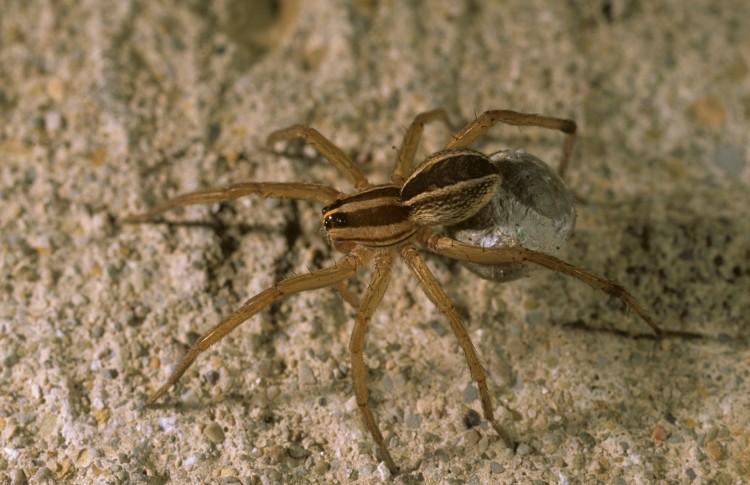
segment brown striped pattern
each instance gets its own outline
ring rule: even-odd
[[[371,247],[385,247],[397,244],[409,238],[417,229],[416,225],[410,221],[408,209],[401,203],[400,190],[395,184],[371,188],[353,196],[338,200],[323,209],[323,216],[324,226],[332,240],[336,243],[353,243]]]
[[[468,149],[452,149],[435,153],[422,162],[409,177],[401,190],[402,202],[409,210],[411,219],[420,225],[452,225],[470,218],[486,205],[492,198],[501,180],[498,170],[484,154]]]
[[[429,157],[417,167],[401,188],[395,185],[378,186],[348,197],[340,199],[323,208],[323,224],[336,248],[349,248],[356,244],[368,247],[386,247],[396,245],[410,238],[421,225],[450,225],[466,220],[475,214],[491,200],[502,178],[496,168],[485,155],[470,149],[452,149],[439,152]]]

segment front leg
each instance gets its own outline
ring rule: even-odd
[[[176,207],[227,201],[250,195],[255,195],[265,198],[272,198],[305,200],[329,204],[338,198],[343,197],[342,193],[330,187],[318,184],[300,183],[272,183],[268,182],[258,183],[247,182],[235,184],[225,187],[210,189],[188,193],[177,196],[164,202],[155,208],[147,212],[123,218],[122,222],[126,223],[143,222],[154,218]]]
[[[175,384],[193,363],[198,356],[252,316],[281,299],[300,292],[331,286],[354,275],[358,268],[369,261],[373,254],[367,250],[358,253],[352,252],[340,263],[335,266],[288,278],[265,290],[246,301],[242,306],[202,335],[183,357],[166,382],[150,396],[146,404],[152,404]]]

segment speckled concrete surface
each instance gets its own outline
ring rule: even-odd
[[[710,1],[465,2],[273,1],[167,2],[81,0],[62,2],[4,2],[0,30],[0,483],[377,483],[389,479],[396,483],[742,483],[750,474],[750,219],[746,216],[750,200],[750,20],[744,0]],[[307,180],[348,187],[315,153],[294,144],[275,154],[262,143],[270,130],[301,122],[315,126],[355,158],[375,180],[384,181],[406,126],[417,112],[440,106],[463,123],[487,108],[506,108],[575,118],[581,131],[567,180],[579,198],[577,233],[559,256],[623,283],[666,328],[704,332],[700,341],[632,339],[610,329],[643,334],[648,328],[612,300],[571,279],[543,272],[504,286],[481,281],[460,266],[432,257],[428,261],[463,314],[489,373],[498,416],[522,444],[513,455],[484,424],[466,428],[480,403],[449,327],[400,265],[369,332],[366,355],[374,410],[403,473],[390,479],[359,419],[350,381],[347,346],[354,313],[332,289],[292,297],[251,320],[201,358],[172,392],[151,409],[143,404],[196,337],[247,298],[285,276],[332,264],[335,259],[319,231],[319,206],[303,203],[246,200],[174,213],[169,224],[119,225],[118,219],[180,192],[245,180]],[[479,148],[522,147],[542,158],[556,161],[561,135],[508,127],[494,129]],[[427,129],[423,150],[436,150],[449,134],[441,127]]]

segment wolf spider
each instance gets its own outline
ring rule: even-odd
[[[147,404],[152,404],[176,383],[200,354],[252,316],[280,299],[300,292],[336,285],[344,297],[358,309],[349,345],[356,400],[364,422],[388,468],[395,474],[398,470],[369,406],[365,381],[366,371],[363,354],[367,324],[381,301],[388,285],[394,260],[398,256],[404,261],[427,296],[447,318],[468,363],[471,377],[478,387],[484,416],[508,447],[513,448],[513,440],[495,419],[484,370],[461,317],[417,250],[421,248],[455,260],[486,265],[532,264],[569,275],[620,300],[650,326],[657,337],[678,333],[661,330],[630,293],[618,284],[550,255],[519,246],[492,248],[473,246],[439,234],[430,226],[450,226],[468,219],[488,203],[502,179],[486,155],[468,148],[497,123],[519,126],[534,126],[560,131],[566,135],[559,172],[566,168],[575,137],[576,124],[570,120],[503,110],[487,111],[456,133],[442,150],[429,156],[411,172],[411,167],[425,124],[436,121],[451,125],[444,110],[432,110],[418,115],[407,129],[389,185],[373,185],[345,153],[313,128],[299,125],[273,132],[267,142],[302,139],[329,161],[356,189],[351,194],[324,185],[298,182],[247,182],[180,195],[147,212],[127,218],[124,222],[143,222],[179,206],[227,201],[250,195],[266,198],[296,199],[322,203],[323,225],[332,247],[345,254],[343,260],[330,267],[287,278],[253,297],[203,335],[189,350],[164,384],[151,395]],[[358,304],[346,296],[344,282],[367,264],[373,264],[372,278]]]

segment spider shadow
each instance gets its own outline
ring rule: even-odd
[[[644,333],[635,333],[626,331],[618,328],[596,327],[590,325],[581,319],[563,323],[561,328],[587,332],[597,334],[608,334],[624,338],[635,340],[650,340],[656,342],[667,338],[671,338],[689,340],[702,340],[711,338],[707,335],[695,332],[672,331],[672,330],[663,329],[663,334],[659,335],[652,332]]]

